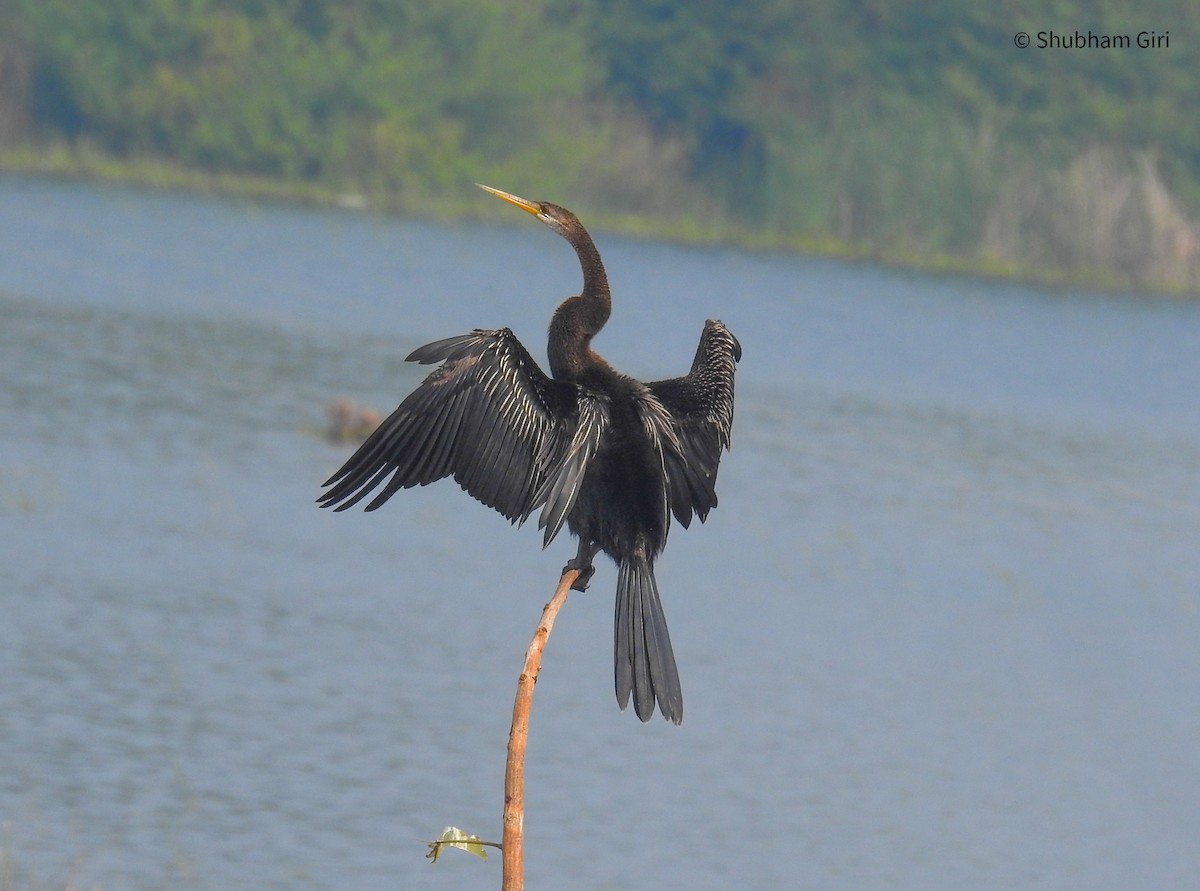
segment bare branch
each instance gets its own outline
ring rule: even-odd
[[[565,602],[571,587],[580,574],[578,570],[569,570],[562,575],[557,591],[544,609],[538,626],[527,652],[523,669],[519,678],[509,739],[505,778],[505,795],[502,836],[502,891],[523,891],[523,828],[524,806],[524,770],[529,721],[533,692],[540,671],[541,657],[558,612]]]

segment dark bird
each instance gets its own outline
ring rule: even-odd
[[[397,491],[452,476],[466,492],[517,524],[539,509],[545,547],[565,524],[579,541],[577,554],[563,570],[580,570],[574,589],[586,590],[596,552],[602,549],[618,566],[615,618],[615,689],[622,710],[632,694],[637,717],[648,722],[657,704],[665,718],[677,724],[683,719],[682,691],[653,568],[666,542],[671,513],[685,529],[695,514],[703,522],[716,503],[715,482],[722,450],[729,447],[733,414],[735,365],[741,358],[741,345],[721,321],[706,321],[690,372],[686,376],[646,383],[618,373],[590,345],[611,314],[611,294],[599,251],[575,215],[556,204],[525,199],[485,186],[480,188],[533,215],[572,244],[582,266],[583,288],[559,306],[549,325],[548,355],[551,376],[547,376],[509,329],[482,330],[424,345],[406,358],[424,364],[441,363],[327,482],[319,503],[344,511],[383,485],[365,509],[377,509]]]

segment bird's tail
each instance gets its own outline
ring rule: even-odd
[[[677,725],[681,723],[683,712],[682,692],[666,622],[654,576],[652,564],[642,556],[635,556],[619,564],[615,613],[615,685],[617,701],[621,709],[626,709],[632,691],[635,711],[641,722],[649,721],[653,714],[656,700],[663,716]]]

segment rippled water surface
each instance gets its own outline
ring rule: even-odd
[[[636,243],[599,234],[617,303],[597,349],[624,371],[653,379],[687,369],[704,317],[723,317],[744,344],[733,449],[721,471],[721,505],[705,526],[674,533],[658,573],[687,698],[682,728],[618,713],[611,693],[612,566],[601,565],[589,592],[572,595],[551,638],[535,700],[527,779],[527,877],[530,888],[1110,889],[1192,887],[1200,867],[1200,305],[936,278],[794,257]],[[509,227],[439,225],[17,179],[0,181],[0,882],[20,888],[496,888],[500,865],[453,853],[429,867],[422,844],[449,823],[497,839],[505,742],[516,674],[540,610],[573,548],[564,537],[543,554],[534,529],[513,529],[447,483],[402,494],[374,514],[317,511],[317,486],[348,454],[316,435],[339,395],[389,410],[421,377],[400,358],[419,343],[478,327],[511,326],[540,358],[550,310],[579,283],[570,248],[524,217]]]

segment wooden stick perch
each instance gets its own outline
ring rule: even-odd
[[[524,805],[524,770],[530,711],[534,688],[540,671],[541,657],[558,612],[566,600],[571,587],[579,575],[579,570],[569,570],[562,575],[558,588],[544,610],[526,655],[524,666],[518,682],[508,746],[505,780],[505,795],[502,828],[502,891],[523,891],[523,827]]]

